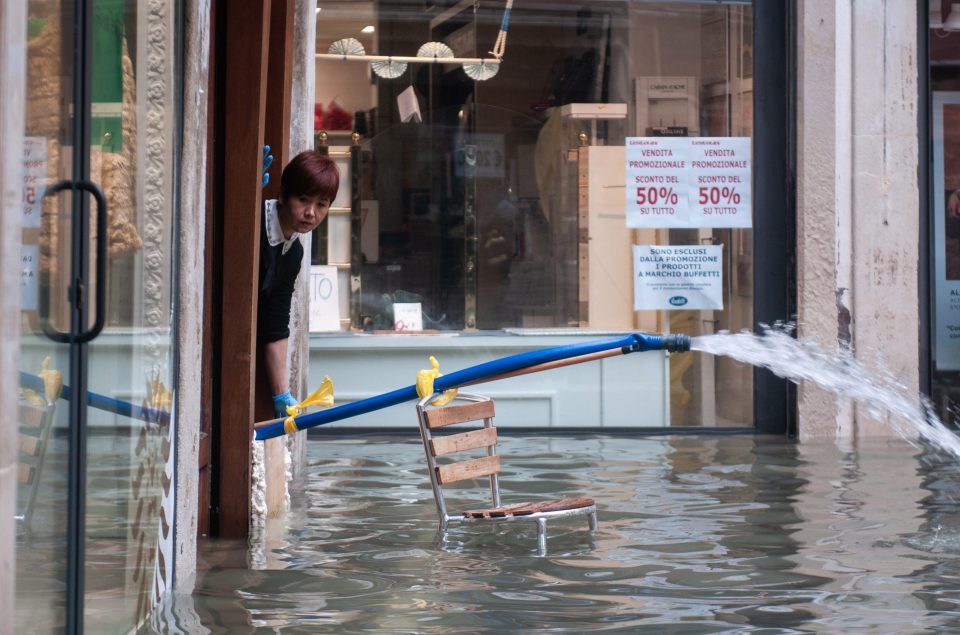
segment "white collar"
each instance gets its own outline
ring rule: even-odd
[[[265,228],[268,244],[274,246],[284,244],[280,254],[285,255],[295,241],[299,238],[300,234],[295,231],[289,239],[285,239],[279,219],[276,199],[270,199],[265,201]]]

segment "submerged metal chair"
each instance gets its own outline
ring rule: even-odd
[[[464,405],[453,405],[431,408],[431,404],[442,394],[436,393],[420,400],[417,405],[418,419],[433,491],[440,520],[440,532],[444,533],[449,522],[482,523],[520,521],[536,521],[538,529],[538,546],[540,555],[546,555],[546,523],[550,519],[581,515],[587,515],[590,531],[597,531],[596,507],[593,500],[587,498],[502,504],[498,476],[501,468],[500,457],[497,453],[497,430],[493,425],[494,401],[488,397],[460,392],[456,399],[471,402]],[[448,513],[442,487],[451,482],[488,477],[492,502],[492,507],[467,510],[455,515]],[[479,458],[439,464],[437,458],[448,454],[485,448],[487,454]],[[448,426],[483,420],[483,428],[460,433],[435,436],[434,431]]]
[[[51,433],[54,411],[54,402],[36,403],[21,398],[19,406],[18,459],[18,481],[26,490],[23,494],[23,502],[21,510],[15,517],[23,534],[30,535],[31,527],[49,439]],[[37,397],[38,402],[43,398]]]

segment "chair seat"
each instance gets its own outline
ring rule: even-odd
[[[564,511],[594,506],[594,500],[584,498],[582,499],[568,499],[552,501],[544,501],[533,503],[525,502],[478,510],[468,510],[463,512],[463,516],[467,518],[491,518],[529,515],[534,513]]]

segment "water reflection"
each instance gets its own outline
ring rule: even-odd
[[[268,526],[252,544],[206,543],[195,594],[167,597],[149,632],[405,633],[684,632],[910,632],[956,628],[960,615],[952,589],[958,580],[957,553],[943,548],[946,527],[960,537],[956,500],[960,487],[954,464],[902,442],[885,441],[848,447],[756,437],[674,438],[507,438],[503,449],[510,457],[502,483],[505,498],[532,499],[564,493],[594,497],[599,509],[599,531],[592,535],[575,519],[550,524],[549,557],[537,557],[535,525],[453,526],[441,540],[419,440],[375,439],[316,440],[309,443],[311,464],[288,519]]]

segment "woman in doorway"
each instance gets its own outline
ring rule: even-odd
[[[292,159],[282,171],[279,199],[263,200],[261,226],[258,309],[258,342],[274,407],[274,415],[279,418],[287,416],[286,407],[298,405],[298,400],[291,394],[286,366],[291,302],[304,251],[299,237],[312,231],[325,219],[339,188],[339,174],[336,165],[330,158],[310,149],[301,153]],[[269,181],[267,170],[272,160],[268,146],[264,149],[263,186]]]

